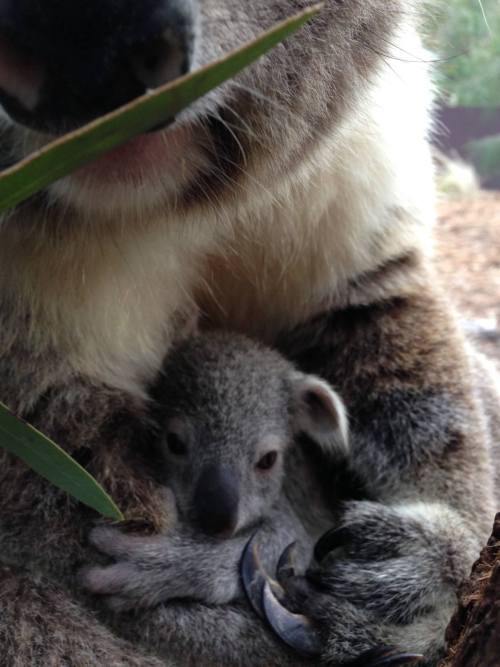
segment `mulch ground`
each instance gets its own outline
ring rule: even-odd
[[[490,339],[483,333],[478,342],[483,351],[500,361],[500,192],[479,192],[477,195],[463,199],[442,201],[439,206],[439,218],[436,228],[436,262],[444,283],[449,290],[449,296],[455,303],[467,324],[478,324],[486,329],[494,327]]]

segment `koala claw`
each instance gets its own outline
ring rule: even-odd
[[[268,581],[265,582],[263,592],[263,605],[265,617],[274,631],[284,642],[298,653],[308,658],[317,658],[321,655],[322,647],[320,637],[307,617],[291,612],[278,601]],[[393,647],[382,646],[365,652],[354,661],[348,667],[401,667],[405,665],[413,665],[422,660],[423,656],[419,654],[401,652],[401,650]]]
[[[240,574],[244,590],[249,601],[255,612],[261,617],[263,617],[263,612],[261,604],[264,585],[267,577],[264,575],[259,555],[257,539],[257,532],[255,532],[245,546],[242,557],[240,568]]]
[[[265,571],[260,559],[257,536],[258,532],[255,532],[247,543],[243,552],[240,568],[240,574],[244,590],[251,605],[255,612],[262,618],[264,618],[263,603],[263,590],[267,580],[275,592],[280,598],[284,596],[284,591],[278,582],[270,578]]]
[[[284,642],[298,653],[306,657],[314,658],[319,656],[321,652],[321,643],[319,637],[309,621],[305,616],[291,612],[279,602],[272,590],[268,581],[266,581],[263,590],[262,600],[264,615],[274,631]]]
[[[322,644],[319,635],[307,617],[301,614],[292,613],[278,601],[267,580],[263,590],[263,605],[265,617],[276,634],[289,646],[302,656],[309,658],[319,658],[322,652]],[[405,665],[414,665],[423,659],[422,654],[404,653],[399,649],[385,646],[381,646],[363,653],[354,662],[349,663],[349,667],[401,667]]]
[[[287,580],[291,577],[295,576],[296,569],[295,564],[295,555],[297,546],[297,542],[293,542],[284,550],[278,562],[276,573],[278,581],[283,585],[285,585]]]
[[[241,576],[245,592],[253,608],[260,617],[265,619],[278,637],[297,653],[307,658],[318,659],[322,652],[322,644],[320,636],[310,619],[305,615],[292,611],[285,606],[289,601],[294,601],[295,595],[288,601],[288,583],[294,588],[294,582],[298,587],[296,593],[311,585],[316,590],[318,582],[309,581],[307,577],[295,577],[294,554],[296,543],[290,544],[281,555],[277,567],[277,577],[279,583],[268,576],[263,567],[259,555],[257,533],[254,533],[245,546],[241,563]],[[379,646],[365,652],[349,663],[349,667],[401,667],[405,665],[414,665],[424,658],[421,654],[404,652],[397,648],[385,646]],[[320,541],[319,553],[314,555],[319,562],[334,548],[339,546],[339,530],[334,530],[327,533]]]
[[[258,546],[257,533],[253,534],[245,547],[241,563],[241,575],[244,589],[253,608],[261,618],[265,618],[277,635],[289,646],[302,655],[309,657],[317,657],[320,652],[320,643],[315,631],[306,617],[299,614],[294,614],[281,604],[278,598],[283,598],[285,593],[281,585],[266,574],[261,563]],[[294,575],[293,557],[295,542],[286,548],[281,557],[278,564],[279,577],[283,580]]]
[[[321,563],[329,553],[342,546],[345,543],[347,532],[346,528],[333,528],[327,531],[317,542],[314,548],[314,558],[317,563]]]

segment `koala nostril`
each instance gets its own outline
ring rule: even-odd
[[[190,64],[189,51],[186,50],[186,45],[168,29],[161,36],[136,49],[131,57],[131,63],[134,73],[145,88],[155,88],[184,74],[189,70]]]
[[[16,103],[29,110],[33,109],[38,105],[40,91],[43,84],[45,74],[42,66],[33,58],[28,56],[19,50],[6,38],[0,37],[0,89],[3,94],[7,95]]]

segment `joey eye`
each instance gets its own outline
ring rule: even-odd
[[[187,456],[187,446],[176,433],[171,432],[167,434],[166,439],[167,446],[170,452],[177,456]]]
[[[262,457],[256,464],[256,468],[260,470],[268,470],[272,468],[276,463],[278,454],[277,451],[270,451]]]

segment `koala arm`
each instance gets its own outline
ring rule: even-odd
[[[98,550],[114,558],[116,562],[112,565],[88,567],[81,572],[82,583],[91,592],[102,595],[108,608],[117,613],[120,631],[140,644],[147,636],[147,646],[157,654],[177,661],[183,665],[218,665],[258,667],[303,665],[304,661],[285,646],[271,631],[263,619],[258,617],[245,599],[240,581],[240,564],[243,551],[249,539],[248,532],[230,539],[215,540],[181,526],[164,535],[144,536],[126,534],[116,527],[102,526],[91,531],[90,540]],[[311,544],[284,497],[259,529],[262,563],[273,574],[279,557],[285,547],[296,538],[310,546],[298,552],[304,566],[309,561]]]
[[[351,455],[349,467],[358,489],[357,500],[346,500],[334,529],[317,544],[315,564],[302,576],[290,577],[287,587],[290,608],[297,609],[313,621],[321,637],[321,656],[326,663],[341,663],[376,644],[384,643],[423,653],[429,665],[435,665],[444,644],[444,631],[455,604],[456,588],[468,572],[487,534],[494,507],[488,435],[464,342],[445,306],[430,286],[420,291],[372,305],[324,314],[281,340],[281,349],[305,371],[324,376],[346,401],[351,423]]]
[[[106,596],[106,604],[115,611],[153,607],[163,602],[174,599],[190,599],[210,604],[225,604],[240,596],[238,564],[248,536],[217,542],[185,530],[171,532],[167,535],[141,536],[122,533],[119,528],[101,526],[90,532],[90,542],[101,552],[114,558],[116,562],[110,565],[85,567],[80,574],[84,587],[92,593]]]
[[[146,637],[148,648],[159,655],[184,665],[209,666],[214,664],[232,667],[304,666],[310,664],[303,653],[289,648],[274,635],[265,617],[260,586],[270,574],[278,571],[282,582],[288,567],[301,566],[310,560],[305,556],[307,550],[294,549],[293,563],[282,558],[277,568],[277,559],[284,546],[290,542],[289,532],[279,529],[287,519],[277,511],[273,520],[254,534],[250,544],[259,544],[259,567],[268,567],[256,581],[258,589],[247,588],[258,616],[242,596],[239,580],[240,560],[252,568],[252,551],[245,550],[245,556],[241,559],[241,551],[248,539],[248,535],[217,543],[184,535],[143,537],[127,535],[112,527],[100,527],[91,533],[91,542],[102,551],[118,559],[115,565],[88,568],[82,572],[83,584],[93,592],[104,595],[108,608],[119,613],[116,617],[121,633],[140,644]],[[365,652],[352,667],[375,667],[410,664],[400,652],[378,643],[373,651]],[[377,642],[378,636],[373,632],[373,644]],[[357,650],[355,636],[352,649]]]
[[[90,541],[97,550],[116,560],[112,565],[84,567],[81,572],[81,580],[85,588],[92,593],[106,596],[106,604],[115,611],[153,607],[163,602],[176,599],[195,600],[210,605],[221,605],[244,598],[240,574],[242,555],[252,531],[245,531],[229,539],[213,539],[188,526],[178,524],[166,534],[147,536],[128,534],[113,526],[100,526],[90,532]],[[300,544],[299,556],[303,565],[309,561],[312,547],[311,542],[299,520],[293,512],[287,499],[283,496],[259,528],[260,553],[262,565],[269,573],[274,574],[280,554],[290,543],[298,540]]]

